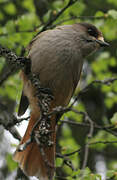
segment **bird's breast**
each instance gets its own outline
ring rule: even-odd
[[[57,105],[67,105],[71,97],[79,79],[82,66],[82,60],[80,52],[76,46],[72,36],[70,34],[68,37],[68,31],[65,35],[65,33],[59,34],[58,31],[53,32],[49,30],[49,35],[48,33],[36,40],[32,46],[29,55],[30,59],[31,57],[32,65],[32,72],[39,75],[42,86],[47,87],[51,88],[50,89],[53,93],[55,97]]]

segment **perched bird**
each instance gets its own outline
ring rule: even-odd
[[[31,60],[31,71],[37,75],[39,75],[40,80],[43,87],[48,88],[53,92],[54,98],[51,103],[51,110],[57,106],[61,106],[65,107],[68,105],[78,83],[81,74],[83,63],[84,58],[102,46],[108,46],[108,43],[105,42],[101,32],[94,26],[90,24],[86,23],[76,23],[78,24],[58,26],[54,29],[45,31],[40,34],[34,38],[29,46],[29,54],[28,56]],[[51,120],[51,129],[53,133],[51,135],[51,139],[54,143],[54,145],[50,147],[43,147],[46,160],[54,167],[49,169],[49,176],[48,173],[48,168],[44,160],[39,147],[35,141],[30,143],[24,150],[20,152],[17,149],[14,155],[14,160],[18,162],[20,167],[26,175],[31,176],[37,176],[41,180],[52,180],[54,175],[55,148],[56,142],[56,115],[52,115]],[[35,89],[33,85],[26,75],[25,71],[22,71],[21,75],[23,82],[23,90],[20,103],[18,116],[20,116],[24,114],[29,104],[31,108],[31,115],[29,123],[25,134],[23,138],[20,143],[20,145],[26,142],[30,138],[30,134],[35,123],[38,119],[40,115],[40,109],[37,102],[37,97],[35,97]]]

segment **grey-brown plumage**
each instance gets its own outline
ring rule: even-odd
[[[29,48],[29,54],[28,56],[31,60],[32,64],[31,68],[32,72],[39,75],[42,86],[45,87],[50,88],[54,95],[54,99],[51,105],[51,109],[57,106],[67,106],[74,92],[80,78],[83,63],[83,59],[101,46],[105,46],[108,44],[104,42],[101,32],[94,26],[86,23],[79,23],[77,24],[60,26],[52,30],[48,30],[44,32],[39,35],[30,43]],[[35,142],[32,142],[27,148],[27,149],[22,152],[15,151],[14,159],[19,162],[20,166],[27,175],[36,176],[41,180],[52,180],[54,173],[54,168],[51,168],[50,177],[48,177],[47,168],[44,162],[41,154],[39,148]],[[31,113],[31,118],[27,130],[23,139],[20,144],[24,143],[28,139],[33,126],[39,117],[39,108],[37,104],[37,100],[34,95],[34,89],[31,83],[24,72],[22,72],[22,78],[24,83],[23,94],[26,97],[22,97],[19,111],[19,115],[22,115],[25,111],[28,105],[28,100],[31,107],[32,112]],[[44,151],[49,162],[54,166],[55,150],[55,146],[49,148],[45,148]],[[51,120],[53,133],[51,138],[55,143],[55,138],[56,134],[55,129],[56,122],[56,118],[54,115]],[[24,100],[24,106],[23,103],[23,98]]]

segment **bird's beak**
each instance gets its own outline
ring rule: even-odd
[[[98,37],[96,40],[97,43],[102,47],[108,46],[110,45],[106,42],[105,42],[103,37],[101,36],[102,37]]]

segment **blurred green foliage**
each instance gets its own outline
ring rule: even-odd
[[[109,48],[102,49],[93,55],[87,58],[86,63],[86,67],[84,69],[81,82],[76,91],[76,95],[84,85],[91,82],[96,79],[101,80],[108,78],[117,77],[117,0],[104,0],[106,1],[98,0],[94,1],[84,0],[80,0],[69,8],[53,23],[54,25],[71,24],[83,21],[91,23],[97,26],[102,32],[106,41],[110,44]],[[44,25],[64,7],[68,2],[68,0],[51,0],[43,1],[41,0],[37,2],[34,0],[0,0],[0,44],[10,49],[20,56],[25,55],[23,49],[24,50],[35,35],[42,29]],[[71,156],[68,157],[74,167],[74,171],[64,163],[64,159],[57,158],[56,165],[59,169],[55,179],[60,179],[59,176],[65,177],[69,180],[75,179],[78,180],[101,180],[101,176],[97,174],[95,165],[96,163],[95,159],[98,154],[100,154],[104,157],[104,161],[106,168],[105,174],[107,179],[111,179],[113,176],[113,180],[117,180],[117,144],[107,144],[99,143],[91,146],[88,158],[87,167],[83,170],[81,170],[84,157],[84,151],[80,153],[75,153]],[[93,87],[88,89],[86,93],[80,98],[74,108],[79,111],[87,112],[88,114],[95,123],[101,126],[107,126],[114,125],[112,130],[116,133],[117,117],[117,81],[109,84],[110,85],[99,84],[93,85]],[[59,143],[60,151],[63,155],[74,151],[81,148],[86,144],[89,131],[89,127],[67,124],[64,123],[61,129],[61,133],[59,135]],[[0,87],[0,97],[6,97],[15,101],[16,103],[19,102],[22,85],[17,71],[5,81]],[[89,142],[104,141],[116,141],[116,136],[104,130],[95,129],[93,135]],[[63,116],[63,121],[66,117],[80,123],[84,122],[83,115],[70,112]],[[0,59],[0,79],[3,77],[4,73],[10,70],[10,66],[6,68],[7,64],[2,56]],[[11,160],[11,156],[9,153],[6,158],[8,167],[10,171],[15,170],[16,166]]]
[[[8,165],[9,171],[12,171],[17,168],[17,163],[12,160],[12,155],[11,154],[7,154],[6,159]]]

